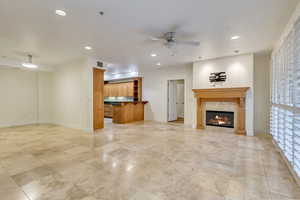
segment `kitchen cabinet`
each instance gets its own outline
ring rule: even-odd
[[[113,123],[122,124],[134,122],[139,121],[143,121],[144,119],[144,105],[148,103],[147,101],[137,101],[135,102],[123,102],[116,104],[112,105],[112,116],[113,114],[112,120],[113,118]]]
[[[109,92],[110,96],[115,97],[119,96],[118,95],[118,84],[110,84],[109,90],[110,88],[110,94]]]
[[[109,90],[110,84],[105,84],[104,87],[104,97],[109,97],[110,95]]]
[[[111,118],[113,117],[113,112],[112,108],[113,110],[112,104],[105,104],[104,107],[104,117]]]
[[[105,84],[104,87],[104,96],[107,97],[111,97],[115,95],[116,94],[113,89],[113,84]]]
[[[128,82],[126,85],[126,96],[128,96],[133,97],[134,95],[134,83],[132,82]]]
[[[126,96],[126,84],[128,83],[119,83],[117,87],[118,87],[118,91],[117,95],[118,97],[122,97]]]
[[[104,89],[104,96],[107,97],[133,97],[134,95],[134,83],[132,80],[131,82],[113,83],[111,83],[105,84]]]

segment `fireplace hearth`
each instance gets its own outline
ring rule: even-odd
[[[207,110],[206,113],[206,125],[209,126],[215,126],[229,128],[234,128],[234,112],[219,111],[215,111]]]

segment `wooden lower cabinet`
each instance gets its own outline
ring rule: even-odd
[[[144,119],[144,105],[148,102],[144,102],[140,101],[142,102],[124,102],[117,105],[113,105],[113,123],[120,123],[120,124],[133,122],[138,121],[143,121]]]
[[[113,108],[111,104],[105,104],[104,107],[104,117],[108,118],[112,118],[113,116]]]

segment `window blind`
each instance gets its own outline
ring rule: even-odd
[[[294,35],[294,45],[295,43],[294,50],[294,56],[295,54],[294,63],[294,101],[295,107],[300,108],[300,21],[299,19],[295,26]]]
[[[298,113],[297,115],[296,113],[294,120],[295,120],[294,127],[294,166],[295,170],[299,176],[300,172],[300,113]]]
[[[289,34],[285,39],[281,46],[277,51],[273,53],[272,60],[272,93],[271,100],[272,104],[271,111],[271,125],[270,130],[274,140],[278,145],[297,174],[300,176],[300,20],[298,20]]]
[[[295,26],[294,35],[294,66],[294,97],[293,101],[294,105],[294,121],[293,125],[294,131],[294,168],[298,175],[300,176],[300,21],[299,19]]]

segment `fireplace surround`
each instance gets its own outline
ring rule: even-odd
[[[193,89],[194,94],[197,99],[197,121],[196,119],[198,129],[203,129],[205,128],[204,123],[205,125],[204,116],[204,106],[205,102],[233,102],[237,104],[237,125],[235,128],[235,133],[239,135],[246,135],[245,120],[245,103],[246,93],[249,89],[249,87],[242,87],[238,88],[223,88],[201,89]]]

